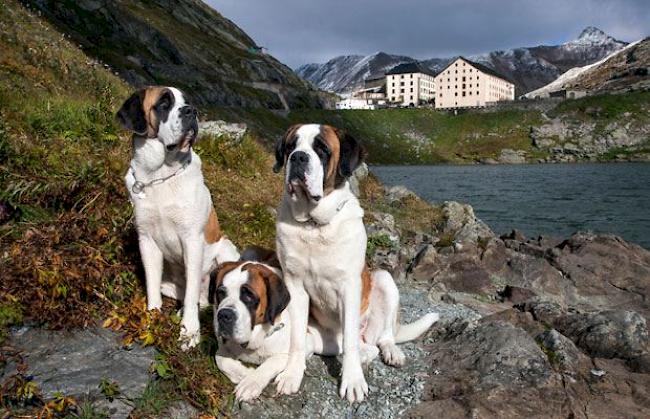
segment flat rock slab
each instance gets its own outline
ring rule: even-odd
[[[50,331],[37,328],[22,327],[13,332],[11,342],[16,349],[20,350],[28,366],[27,375],[32,376],[46,399],[54,397],[55,393],[60,392],[67,396],[97,400],[98,406],[108,411],[111,418],[127,417],[133,407],[120,399],[109,403],[100,392],[99,385],[103,379],[118,383],[122,397],[132,400],[140,396],[151,378],[149,368],[157,351],[151,347],[145,348],[135,345],[128,350],[123,347],[119,335],[107,329],[96,327],[69,332],[65,331]],[[15,365],[7,365],[2,380],[15,372]]]
[[[401,368],[394,368],[386,365],[379,359],[374,360],[364,371],[369,387],[369,398],[364,402],[351,405],[338,397],[339,380],[341,364],[339,358],[314,356],[307,363],[307,370],[299,393],[291,396],[275,397],[275,387],[273,383],[267,388],[260,399],[252,404],[244,403],[234,408],[233,415],[237,417],[255,419],[285,417],[298,418],[312,418],[316,417],[339,418],[360,417],[378,419],[403,417],[404,413],[420,402],[426,381],[430,374],[430,362],[425,346],[432,338],[425,335],[424,339],[400,345],[407,358],[407,364]],[[443,322],[455,319],[472,320],[478,317],[477,313],[460,305],[434,304],[428,299],[426,290],[411,286],[401,289],[401,322],[410,322],[429,312],[439,312]]]

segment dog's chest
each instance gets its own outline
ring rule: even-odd
[[[134,206],[135,222],[140,235],[144,234],[151,238],[162,252],[166,260],[179,264],[183,264],[182,240],[194,229],[205,224],[202,215],[206,211],[202,211],[201,190],[196,188],[189,180],[180,178],[171,180],[163,184],[147,188],[140,194],[136,194],[130,189],[131,200]],[[127,177],[127,188],[129,183]]]

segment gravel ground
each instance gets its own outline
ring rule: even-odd
[[[283,417],[302,418],[324,417],[331,418],[346,418],[355,417],[379,419],[400,417],[404,412],[417,404],[421,398],[426,379],[435,372],[430,369],[426,361],[428,353],[425,346],[433,341],[433,336],[427,336],[423,339],[400,345],[407,357],[407,364],[399,369],[388,366],[378,359],[371,363],[365,371],[370,390],[369,399],[363,403],[350,405],[338,397],[338,386],[340,371],[340,360],[336,358],[314,356],[308,361],[306,374],[300,393],[286,397],[274,397],[275,389],[271,384],[260,399],[253,404],[245,403],[235,407],[233,412],[237,417],[258,419]],[[458,318],[466,320],[473,320],[479,317],[477,313],[463,306],[440,303],[435,304],[428,300],[426,289],[409,284],[401,289],[401,318],[403,322],[409,322],[429,312],[438,312],[441,316],[441,323],[446,323]]]

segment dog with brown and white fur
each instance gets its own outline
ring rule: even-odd
[[[181,325],[181,338],[183,350],[195,346],[200,340],[199,303],[207,304],[208,297],[209,273],[220,263],[239,259],[239,254],[233,243],[222,234],[209,190],[204,183],[199,156],[191,149],[198,135],[197,111],[181,91],[173,87],[146,87],[136,92],[124,102],[116,117],[122,127],[132,132],[133,154],[125,180],[133,206],[141,256],[146,278],[148,310],[161,308],[163,295],[184,301]]]
[[[432,313],[407,326],[398,325],[399,294],[391,276],[387,272],[370,273],[365,260],[367,238],[363,220],[364,213],[357,198],[351,191],[348,179],[361,163],[365,153],[360,144],[351,135],[327,125],[307,124],[292,126],[276,146],[276,173],[285,166],[285,190],[278,212],[276,228],[276,247],[291,300],[288,310],[291,327],[289,357],[286,368],[276,379],[278,393],[289,394],[298,392],[304,373],[306,355],[308,351],[307,333],[310,314],[321,329],[332,335],[334,341],[341,342],[343,357],[340,396],[351,402],[363,400],[369,391],[362,369],[362,361],[373,357],[379,347],[385,363],[399,367],[405,360],[404,354],[396,345],[397,341],[413,339],[428,329],[438,316]]]
[[[235,393],[237,401],[249,401],[258,397],[267,385],[285,368],[289,355],[292,325],[288,307],[292,304],[288,290],[284,283],[275,253],[258,248],[250,248],[243,252],[241,261],[226,263],[213,275],[210,286],[210,299],[214,306],[214,329],[220,343],[215,359],[220,370],[236,385]],[[386,327],[386,319],[397,314],[398,292],[390,273],[379,269],[368,278],[370,291],[367,295],[366,307],[362,316],[362,324],[359,334],[362,342],[373,342],[378,332]],[[314,318],[310,318],[307,326],[305,348],[306,359],[315,354],[330,356],[341,355],[343,345],[341,334],[322,327]],[[399,343],[414,339],[422,333],[437,319],[437,315],[429,315],[412,324],[398,327],[395,342]],[[361,363],[370,363],[380,352],[372,343],[368,343]],[[403,358],[386,360],[396,366],[403,363]],[[257,364],[256,368],[247,367],[242,362]]]

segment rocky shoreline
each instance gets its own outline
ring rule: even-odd
[[[368,401],[351,407],[338,398],[336,389],[341,365],[337,359],[316,357],[310,359],[301,393],[290,397],[274,397],[274,390],[269,387],[258,402],[231,407],[233,415],[246,418],[299,417],[323,417],[422,418],[443,413],[446,418],[537,417],[553,418],[646,417],[650,414],[650,359],[647,321],[650,315],[650,251],[613,236],[577,233],[566,239],[543,237],[527,238],[518,230],[498,238],[486,224],[476,218],[471,206],[449,201],[441,206],[442,221],[436,235],[402,230],[391,214],[371,210],[366,214],[369,239],[376,245],[370,263],[392,272],[401,290],[402,321],[409,321],[428,311],[439,311],[442,319],[419,341],[403,345],[409,363],[399,370],[375,361],[366,370],[371,393]],[[99,328],[66,335],[21,327],[13,332],[12,344],[22,351],[28,365],[27,371],[42,388],[92,399],[111,412],[111,417],[128,417],[129,403],[106,403],[93,381],[82,377],[110,376],[129,392],[129,397],[136,397],[154,377],[144,365],[154,358],[154,352],[119,348],[118,336]],[[420,199],[403,187],[384,188],[382,200],[385,205],[398,205],[406,199]],[[195,417],[199,413],[190,405],[178,401],[160,417]],[[52,360],[72,360],[67,368],[53,368]],[[107,344],[85,344],[91,334]],[[3,379],[11,374],[13,366],[6,365]],[[125,373],[114,379],[112,371]]]

